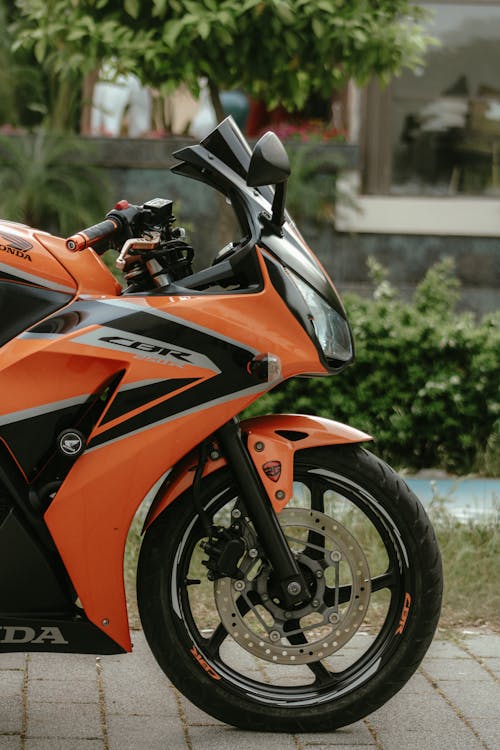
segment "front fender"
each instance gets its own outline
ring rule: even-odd
[[[250,456],[267,492],[274,509],[278,513],[282,510],[293,496],[293,475],[294,455],[296,451],[321,446],[363,442],[372,439],[370,435],[344,424],[321,417],[291,414],[277,415],[272,414],[242,421],[240,426],[243,434],[247,436],[247,443]],[[185,491],[192,486],[198,460],[198,451],[193,451],[176,466],[155,497],[144,524],[144,531],[173,502]],[[216,451],[207,462],[203,472],[203,478],[228,464],[226,460]]]

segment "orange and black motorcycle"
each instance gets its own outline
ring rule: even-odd
[[[156,489],[146,517],[137,575],[138,605],[145,635],[160,666],[183,694],[211,715],[238,727],[274,731],[326,731],[356,721],[384,703],[409,680],[431,642],[439,615],[442,583],[439,549],[425,512],[401,478],[363,446],[371,437],[349,426],[318,417],[284,413],[239,421],[237,415],[280,382],[295,376],[329,376],[342,370],[353,361],[353,344],[345,312],[331,281],[285,211],[286,182],[290,169],[285,149],[274,134],[266,133],[252,151],[230,117],[201,142],[178,151],[174,173],[206,182],[231,200],[243,237],[222,250],[209,268],[192,273],[193,251],[174,222],[171,200],[154,199],[139,207],[121,200],[102,222],[65,240],[19,224],[0,222],[0,282],[2,318],[0,364],[0,652],[35,651],[113,654],[131,650],[123,577],[124,550],[131,523],[142,501]],[[114,246],[128,286],[122,289],[99,256]]]

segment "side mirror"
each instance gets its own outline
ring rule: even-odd
[[[273,185],[285,182],[290,174],[290,165],[287,153],[283,145],[277,136],[272,132],[267,132],[258,141],[253,150],[248,171],[247,184],[250,187],[255,187],[267,185]]]
[[[267,218],[264,211],[261,216],[270,231],[281,236],[285,217],[286,184],[290,171],[290,163],[285,148],[277,136],[272,132],[267,132],[259,140],[253,150],[248,171],[247,182],[248,187],[257,187],[267,185],[276,185],[272,208],[272,216]]]

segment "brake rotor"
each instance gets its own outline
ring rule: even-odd
[[[369,566],[361,547],[347,529],[337,521],[318,511],[299,508],[286,508],[279,514],[279,520],[289,544],[309,586],[311,600],[295,609],[286,609],[276,592],[271,569],[265,562],[247,554],[240,564],[242,579],[221,578],[214,583],[214,597],[221,621],[230,636],[246,651],[267,661],[282,664],[304,664],[324,659],[340,649],[353,637],[362,623],[369,604],[371,591]]]

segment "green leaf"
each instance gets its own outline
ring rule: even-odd
[[[323,36],[325,29],[324,23],[317,17],[314,17],[312,21],[312,28],[315,35],[320,40]]]
[[[124,0],[124,9],[127,14],[136,20],[139,16],[140,8],[140,0]]]
[[[182,30],[184,24],[183,24],[182,20],[172,20],[165,25],[163,34],[163,38],[165,42],[169,47],[173,48],[178,37]]]
[[[44,61],[47,47],[46,40],[43,36],[36,43],[34,48],[34,52],[37,62],[41,64]]]
[[[333,16],[338,14],[338,10],[334,6],[332,2],[328,2],[328,0],[319,0],[315,4],[318,10],[322,10],[329,14]],[[337,0],[337,5],[341,4]]]
[[[285,0],[277,0],[275,5],[277,14],[285,23],[289,25],[293,24],[296,20],[296,16],[291,7],[289,2],[285,2]]]
[[[207,39],[210,34],[210,30],[211,30],[209,22],[205,19],[202,19],[199,23],[198,27],[199,35],[200,35],[202,39]]]

